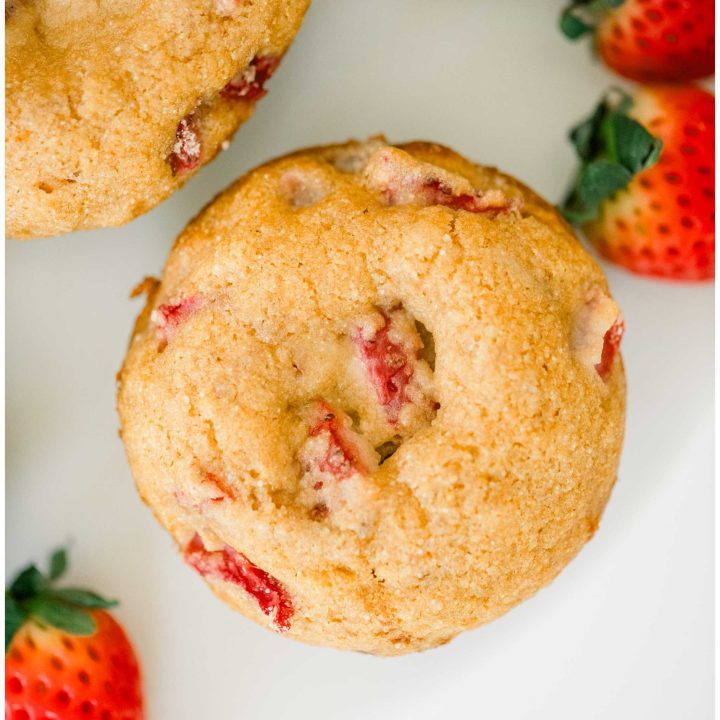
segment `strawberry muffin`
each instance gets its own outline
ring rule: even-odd
[[[47,0],[43,2],[6,1],[6,231],[11,237],[26,238],[54,235],[75,230],[121,225],[154,207],[183,184],[202,165],[211,160],[249,116],[301,24],[309,0],[199,0],[148,2],[137,0]]]
[[[160,281],[148,279],[137,290],[148,294],[120,374],[118,400],[124,443],[140,494],[175,540],[184,559],[224,601],[261,624],[301,641],[390,656],[430,648],[499,616],[551,581],[594,533],[616,478],[624,425],[625,382],[619,347],[624,322],[601,271],[553,208],[519,182],[491,168],[474,165],[445,147],[421,142],[397,146],[376,139],[297,152],[252,171],[215,200],[177,239]]]

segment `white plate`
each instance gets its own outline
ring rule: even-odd
[[[639,279],[608,266],[611,285],[627,317],[627,335],[623,345],[629,380],[629,419],[620,479],[597,536],[550,588],[488,627],[464,635],[443,648],[403,658],[381,659],[303,646],[263,630],[221,605],[174,551],[171,542],[136,496],[117,433],[113,384],[140,301],[128,301],[128,292],[146,274],[158,274],[174,236],[213,195],[254,164],[298,147],[384,132],[393,141],[420,138],[440,141],[481,162],[495,164],[525,180],[551,200],[559,200],[574,163],[565,132],[615,79],[591,59],[588,48],[567,43],[555,28],[561,1],[513,0],[316,0],[296,41],[253,119],[241,130],[230,149],[160,208],[124,228],[7,246],[7,534],[8,572],[69,538],[74,538],[72,578],[123,599],[118,613],[134,639],[143,661],[150,718],[180,720],[254,718],[410,718],[420,720],[458,715],[493,719],[704,719],[712,716],[712,519],[713,287],[676,285]]]

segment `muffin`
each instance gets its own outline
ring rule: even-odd
[[[519,182],[491,168],[475,165],[447,148],[421,141],[395,147],[376,139],[300,151],[253,170],[222,194],[177,238],[160,281],[148,278],[137,288],[148,300],[137,321],[119,379],[118,406],[126,452],[141,496],[172,535],[185,561],[199,572],[222,600],[257,622],[301,641],[388,656],[430,648],[499,616],[551,581],[594,533],[616,478],[624,425],[625,379],[619,351],[624,322],[602,273],[552,207]]]
[[[15,239],[55,235],[75,230],[121,225],[149,210],[181,186],[202,165],[212,159],[249,115],[266,91],[265,82],[270,78],[299,28],[309,0],[194,0],[145,3],[134,0],[115,2],[83,0],[34,2],[17,0],[6,2],[6,232]]]

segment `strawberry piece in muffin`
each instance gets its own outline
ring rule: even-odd
[[[573,349],[577,358],[588,367],[594,369],[603,381],[607,382],[611,374],[624,331],[624,321],[618,305],[604,291],[596,290],[591,292],[581,311],[578,313],[573,340]]]
[[[200,163],[202,148],[197,118],[195,113],[190,113],[181,119],[177,127],[175,141],[169,159],[173,175],[190,172],[198,167]]]
[[[156,334],[159,340],[164,343],[168,342],[176,330],[185,320],[205,305],[206,301],[201,295],[195,294],[184,298],[174,303],[163,304],[157,307],[151,314],[151,321],[155,324],[156,330]]]
[[[398,148],[385,146],[375,152],[369,160],[365,169],[365,180],[368,187],[381,195],[384,201],[391,206],[411,204],[428,206],[433,205],[441,205],[457,210],[463,210],[475,213],[497,213],[512,210],[516,204],[499,189],[493,188],[482,191],[478,190],[463,176],[450,172],[432,164],[420,161],[407,152]]]
[[[427,421],[435,414],[436,404],[431,396],[432,388],[432,371],[427,362],[419,357],[423,347],[422,341],[413,321],[401,307],[386,311],[375,311],[367,316],[352,332],[352,340],[357,355],[361,362],[367,380],[373,387],[377,401],[382,408],[388,423],[394,426],[406,426],[415,425],[417,420]]]
[[[314,403],[306,410],[307,436],[297,455],[304,472],[300,480],[300,501],[309,508],[311,518],[318,520],[330,517],[334,524],[360,531],[366,530],[372,521],[367,509],[374,494],[374,486],[368,477],[378,468],[379,458],[367,439],[353,429],[350,417],[321,400]]]
[[[175,488],[172,493],[174,498],[182,508],[202,513],[207,511],[210,506],[226,502],[231,502],[235,500],[235,493],[229,479],[219,474],[206,470],[199,470],[200,482],[194,483],[191,487]]]
[[[294,611],[292,600],[283,585],[275,578],[251,562],[246,556],[226,544],[221,550],[212,551],[207,550],[200,536],[196,533],[186,547],[184,553],[185,560],[202,576],[218,579],[241,587],[256,600],[262,612],[271,619],[279,633],[289,629]]]
[[[222,96],[229,99],[238,99],[250,102],[255,102],[266,95],[267,91],[264,87],[265,82],[273,75],[279,64],[281,57],[268,55],[266,56],[256,56],[246,68],[232,78],[221,91]]]
[[[600,362],[595,364],[596,371],[603,381],[607,381],[609,379],[615,359],[619,351],[621,341],[624,334],[625,327],[622,315],[619,315],[617,319],[605,334],[602,349]]]
[[[216,503],[235,499],[234,493],[230,485],[226,479],[215,473],[208,471],[204,471],[201,486],[207,489],[210,496],[209,500]]]
[[[309,437],[301,453],[301,458],[306,468],[306,472],[312,472],[318,475],[330,474],[334,480],[343,480],[356,473],[365,474],[373,463],[359,435],[352,430],[350,417],[335,410],[323,401],[319,401],[313,409],[313,416],[309,425]],[[322,487],[322,479],[314,483]]]

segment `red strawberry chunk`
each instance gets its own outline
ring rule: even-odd
[[[365,168],[365,181],[371,190],[377,192],[388,205],[395,206],[412,204],[428,206],[441,205],[457,210],[463,210],[474,213],[498,213],[513,210],[518,203],[510,199],[498,188],[491,187],[481,191],[475,188],[466,177],[449,171],[431,163],[421,161],[409,153],[396,147],[384,146],[372,154]]]
[[[351,431],[341,421],[338,412],[325,402],[321,401],[317,403],[316,417],[312,421],[308,430],[310,438],[320,438],[325,442],[320,445],[322,451],[318,454],[304,453],[303,458],[307,472],[317,472],[329,474],[338,480],[346,479],[356,473],[367,473],[367,468],[360,456],[360,451]],[[322,486],[322,480],[314,484],[319,486],[314,489],[319,490]],[[312,446],[319,446],[316,442]]]
[[[272,76],[279,64],[281,57],[270,55],[266,56],[256,56],[247,67],[231,79],[229,83],[221,90],[221,95],[226,98],[244,100],[248,102],[255,102],[268,94],[264,87],[265,82]]]
[[[369,532],[374,521],[376,490],[372,477],[379,465],[379,457],[368,438],[354,429],[352,420],[345,412],[336,409],[322,399],[310,404],[303,412],[307,430],[307,437],[299,449],[297,456],[302,468],[302,475],[299,480],[298,501],[307,507],[311,519],[316,522],[328,521],[337,527],[355,532],[362,536]]]
[[[615,358],[619,351],[620,344],[625,330],[624,322],[621,315],[607,331],[604,336],[601,358],[600,362],[595,365],[595,369],[603,381],[607,381],[610,376]]]
[[[409,401],[407,394],[407,388],[413,377],[413,363],[404,346],[390,339],[392,324],[391,318],[383,312],[384,325],[378,330],[370,335],[360,327],[355,331],[352,338],[370,380],[375,390],[378,401],[384,409],[388,420],[391,424],[397,424],[402,407]]]
[[[176,138],[169,159],[172,171],[174,175],[191,171],[199,166],[201,157],[202,145],[200,140],[198,123],[195,113],[190,113],[180,120],[176,130]]]
[[[166,342],[170,339],[180,325],[190,316],[206,304],[206,300],[200,294],[186,297],[175,303],[159,305],[152,313],[151,318],[156,327],[156,335],[161,341]]]
[[[205,577],[216,578],[240,586],[256,600],[262,612],[272,619],[278,631],[283,632],[291,628],[291,619],[295,612],[289,593],[278,580],[252,563],[246,556],[226,544],[222,550],[207,551],[199,535],[195,534],[184,550],[185,560],[198,572]]]
[[[458,193],[454,194],[452,188],[437,178],[429,178],[423,182],[418,192],[418,196],[425,198],[425,204],[432,205],[442,205],[454,209],[476,213],[508,211],[512,205],[508,200],[479,193],[472,194],[466,193]]]

